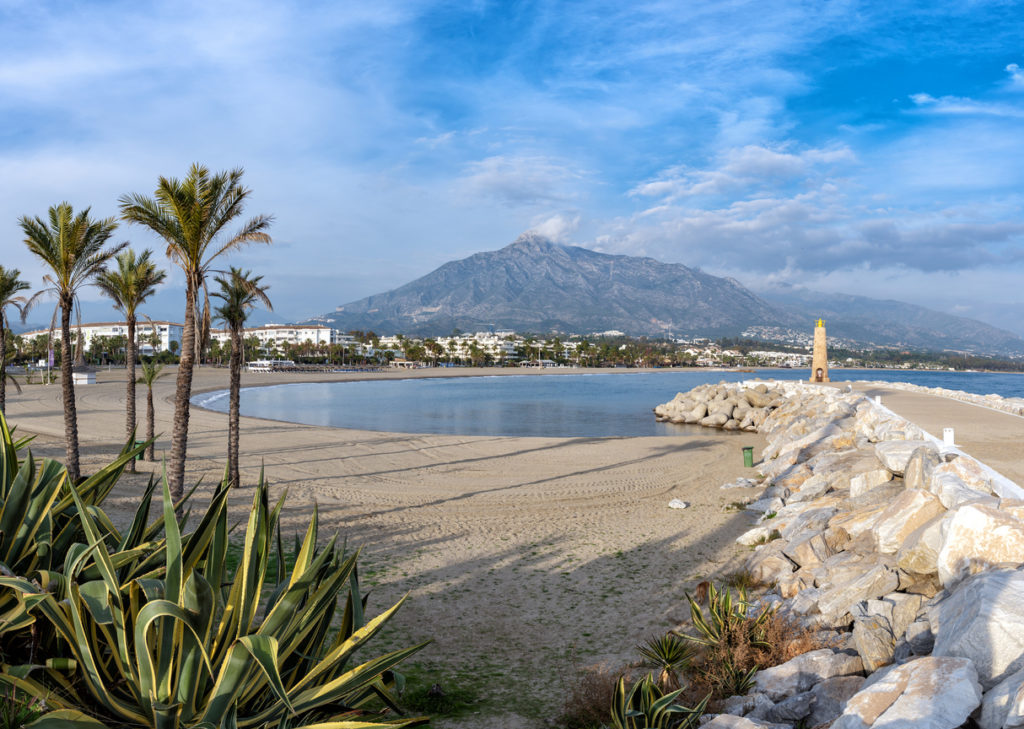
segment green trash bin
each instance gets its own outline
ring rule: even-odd
[[[143,461],[143,456],[145,451],[143,450],[138,453],[135,457],[135,461]],[[136,448],[141,446],[146,442],[137,440],[133,442]]]
[[[748,447],[742,447],[743,454],[743,458],[744,466],[749,468],[753,467],[754,463],[753,456],[753,447],[752,446]]]

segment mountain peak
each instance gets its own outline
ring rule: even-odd
[[[550,250],[558,245],[545,236],[533,231],[527,231],[516,237],[518,238],[506,247],[510,249],[521,249],[541,251]]]

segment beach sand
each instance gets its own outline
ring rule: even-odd
[[[647,637],[676,626],[688,616],[684,593],[699,581],[731,573],[746,550],[733,542],[753,520],[728,504],[752,492],[742,489],[723,491],[718,486],[752,472],[742,466],[741,447],[753,446],[758,454],[765,443],[756,433],[729,434],[693,427],[682,437],[606,438],[523,438],[401,434],[318,427],[242,418],[241,459],[243,479],[251,485],[263,464],[274,496],[289,490],[283,520],[285,536],[305,528],[314,502],[320,507],[322,539],[337,530],[351,546],[362,548],[361,579],[373,588],[369,608],[374,615],[408,591],[411,597],[373,650],[433,639],[406,669],[418,683],[474,692],[477,704],[468,716],[434,723],[437,727],[540,727],[557,718],[577,668],[605,664],[614,670],[639,659],[634,647]],[[76,389],[84,472],[109,462],[124,440],[124,371],[99,372],[98,384]],[[8,397],[8,418],[22,433],[39,433],[33,453],[63,459],[63,426],[59,387],[35,385]],[[196,497],[201,504],[223,472],[227,415],[192,408],[187,483],[205,479]],[[141,463],[139,475],[125,476],[106,504],[118,519],[126,521],[155,464]],[[159,453],[169,447],[174,383],[173,369],[155,387]],[[245,374],[243,386],[299,381],[353,379],[361,376]],[[199,368],[193,392],[227,387],[225,369]],[[377,375],[386,378],[475,374],[470,370],[424,370]],[[233,516],[243,520],[251,499],[252,487],[239,489],[232,499]],[[692,503],[686,511],[667,508],[673,497]],[[145,416],[144,388],[140,387],[138,412]],[[644,411],[660,403],[637,403]]]

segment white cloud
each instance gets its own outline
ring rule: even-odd
[[[579,214],[572,214],[558,213],[549,217],[535,222],[528,232],[533,232],[543,236],[555,242],[564,244],[570,242],[571,236],[579,229],[581,217]]]
[[[919,113],[954,115],[976,115],[1015,118],[1024,117],[1024,109],[1007,104],[978,101],[967,97],[945,96],[937,98],[925,93],[911,94],[910,98],[916,106]]]
[[[1013,87],[1020,88],[1024,88],[1024,70],[1017,63],[1010,63],[1004,69],[1010,76],[1010,82]]]
[[[854,152],[844,145],[826,148],[814,148],[791,152],[785,146],[773,148],[755,145],[747,145],[742,147],[729,149],[720,154],[716,166],[706,169],[690,169],[680,166],[670,167],[655,179],[637,185],[628,193],[632,196],[652,197],[668,202],[703,196],[717,196],[728,195],[741,197],[764,190],[799,183],[809,178],[817,178],[831,171],[832,166],[856,163]]]

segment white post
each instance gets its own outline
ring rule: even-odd
[[[955,446],[954,435],[954,428],[946,427],[943,431],[943,444],[947,446]]]
[[[880,405],[882,404],[882,400],[880,395],[875,395],[874,400],[876,405]]]

